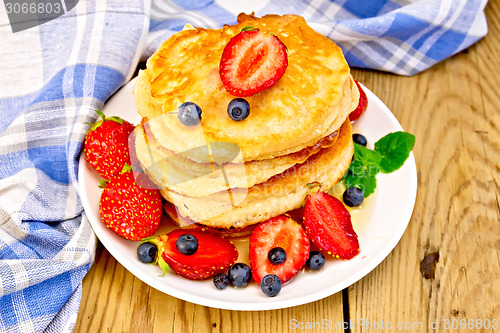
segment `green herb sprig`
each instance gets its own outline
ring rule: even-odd
[[[379,172],[386,173],[390,173],[399,169],[405,162],[414,146],[415,140],[415,136],[406,132],[400,131],[387,134],[375,143],[373,150],[354,143],[354,158],[342,179],[346,188],[355,186],[363,190],[365,198],[373,193],[376,187],[376,176]]]

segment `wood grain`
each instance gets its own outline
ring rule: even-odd
[[[380,328],[382,322],[393,327],[392,331],[421,332],[493,332],[492,329],[444,329],[445,319],[456,320],[500,319],[500,88],[500,77],[497,73],[500,66],[500,1],[489,1],[486,10],[489,26],[489,35],[474,46],[418,75],[407,77],[365,70],[353,70],[354,76],[385,102],[406,130],[414,134],[417,139],[414,151],[418,172],[418,191],[416,205],[410,224],[400,242],[388,257],[371,273],[348,289],[348,315],[353,323],[365,323],[351,326],[351,332],[383,332],[389,330]],[[307,323],[320,322],[325,319],[335,322],[344,321],[342,293],[309,304],[280,310],[251,312],[222,310],[200,306],[171,297],[146,285],[123,268],[100,244],[95,263],[83,282],[82,302],[74,332],[325,332],[344,332],[343,329],[294,329],[291,321]],[[407,329],[396,330],[397,323],[407,324]],[[428,326],[439,320],[439,328]],[[422,264],[427,255],[428,263]]]
[[[380,76],[368,74],[366,85],[382,98],[396,115],[405,129],[415,134],[418,139],[414,150],[418,171],[418,194],[415,210],[405,235],[389,257],[368,276],[349,288],[350,316],[353,322],[391,323],[394,327],[399,323],[416,323],[410,331],[417,331],[417,323],[423,324],[420,331],[437,332],[444,331],[445,320],[468,320],[500,319],[500,267],[499,254],[500,246],[499,181],[500,157],[500,99],[498,91],[499,78],[494,73],[500,66],[500,60],[492,55],[499,53],[499,27],[497,22],[500,13],[498,2],[490,2],[486,12],[489,18],[489,35],[478,44],[419,75],[411,78],[390,77],[391,85],[401,97],[391,97],[384,84],[379,92]],[[420,269],[420,262],[430,253],[439,253],[434,278],[426,279]],[[351,327],[352,332],[378,332],[373,325],[364,324]],[[483,328],[463,329],[447,330],[447,332],[492,332]],[[439,329],[429,328],[429,323],[438,322]]]
[[[228,333],[237,332],[245,333],[258,332],[293,332],[293,318],[298,322],[320,322],[324,319],[334,322],[343,322],[342,295],[339,293],[319,301],[301,306],[271,311],[235,311],[223,310],[197,305],[174,298],[146,285],[130,273],[110,255],[108,251],[99,243],[95,263],[84,280],[81,306],[74,332],[220,332]],[[344,332],[340,329],[331,332]]]

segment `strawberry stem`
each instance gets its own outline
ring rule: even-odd
[[[106,116],[101,111],[97,110],[96,111],[96,112],[102,119],[98,121],[90,127],[89,131],[92,130],[92,131],[97,129],[97,128],[101,126],[104,121],[112,121],[116,122],[121,125],[123,125],[123,119],[117,116],[113,116],[106,118]]]
[[[317,182],[307,183],[308,190],[308,194],[312,194],[317,193],[320,189],[322,185],[321,183]]]
[[[314,195],[316,193],[320,191],[322,184],[318,182],[307,183],[308,190],[306,195],[302,203],[302,207],[304,207],[306,203],[307,199],[310,195]]]
[[[96,110],[96,113],[103,119],[101,120],[106,120],[106,118],[104,114],[105,113],[100,112],[102,111]]]
[[[100,181],[99,188],[106,188],[108,184],[111,181],[103,178],[101,178]]]

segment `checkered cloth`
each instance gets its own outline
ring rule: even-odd
[[[109,1],[81,1],[63,16],[34,28],[12,34],[6,12],[0,10],[0,302],[0,332],[59,332],[72,331],[76,320],[81,296],[81,282],[93,262],[96,240],[84,213],[78,192],[78,159],[89,122],[94,122],[106,99],[131,78],[138,61],[151,55],[162,41],[188,23],[209,28],[235,23],[235,14],[254,11],[258,16],[268,13],[295,13],[304,16],[313,27],[340,44],[351,66],[381,70],[404,75],[415,74],[471,45],[487,33],[483,10],[487,0],[408,1],[345,0],[341,1],[260,0],[244,1],[176,0],[154,2],[107,0]]]

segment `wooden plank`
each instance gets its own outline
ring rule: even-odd
[[[84,280],[81,305],[74,332],[198,332],[246,333],[257,332],[296,332],[301,325],[309,325],[316,328],[307,332],[323,332],[325,325],[333,327],[332,332],[343,332],[343,329],[335,329],[335,322],[339,328],[343,320],[342,295],[339,293],[313,303],[295,307],[269,311],[237,311],[223,310],[197,305],[174,298],[148,286],[129,272],[120,264],[99,244],[95,263]]]
[[[405,78],[379,73],[366,73],[367,85],[387,103],[407,130],[415,134],[417,138],[415,149],[419,180],[416,207],[408,228],[399,244],[384,262],[370,274],[349,289],[350,317],[354,323],[364,321],[363,325],[352,326],[352,332],[379,332],[375,327],[383,322],[394,327],[399,323],[409,326],[407,331],[438,332],[444,331],[448,323],[451,327],[445,332],[493,332],[484,328],[484,320],[500,320],[500,216],[499,212],[500,126],[498,85],[500,81],[495,73],[500,66],[499,53],[499,2],[490,2],[486,11],[490,24],[490,34],[482,41],[468,50],[412,78]],[[428,265],[427,278],[421,271],[421,264],[425,257],[436,264],[434,274]],[[460,328],[461,322],[471,326]],[[378,90],[377,83],[383,86]]]

